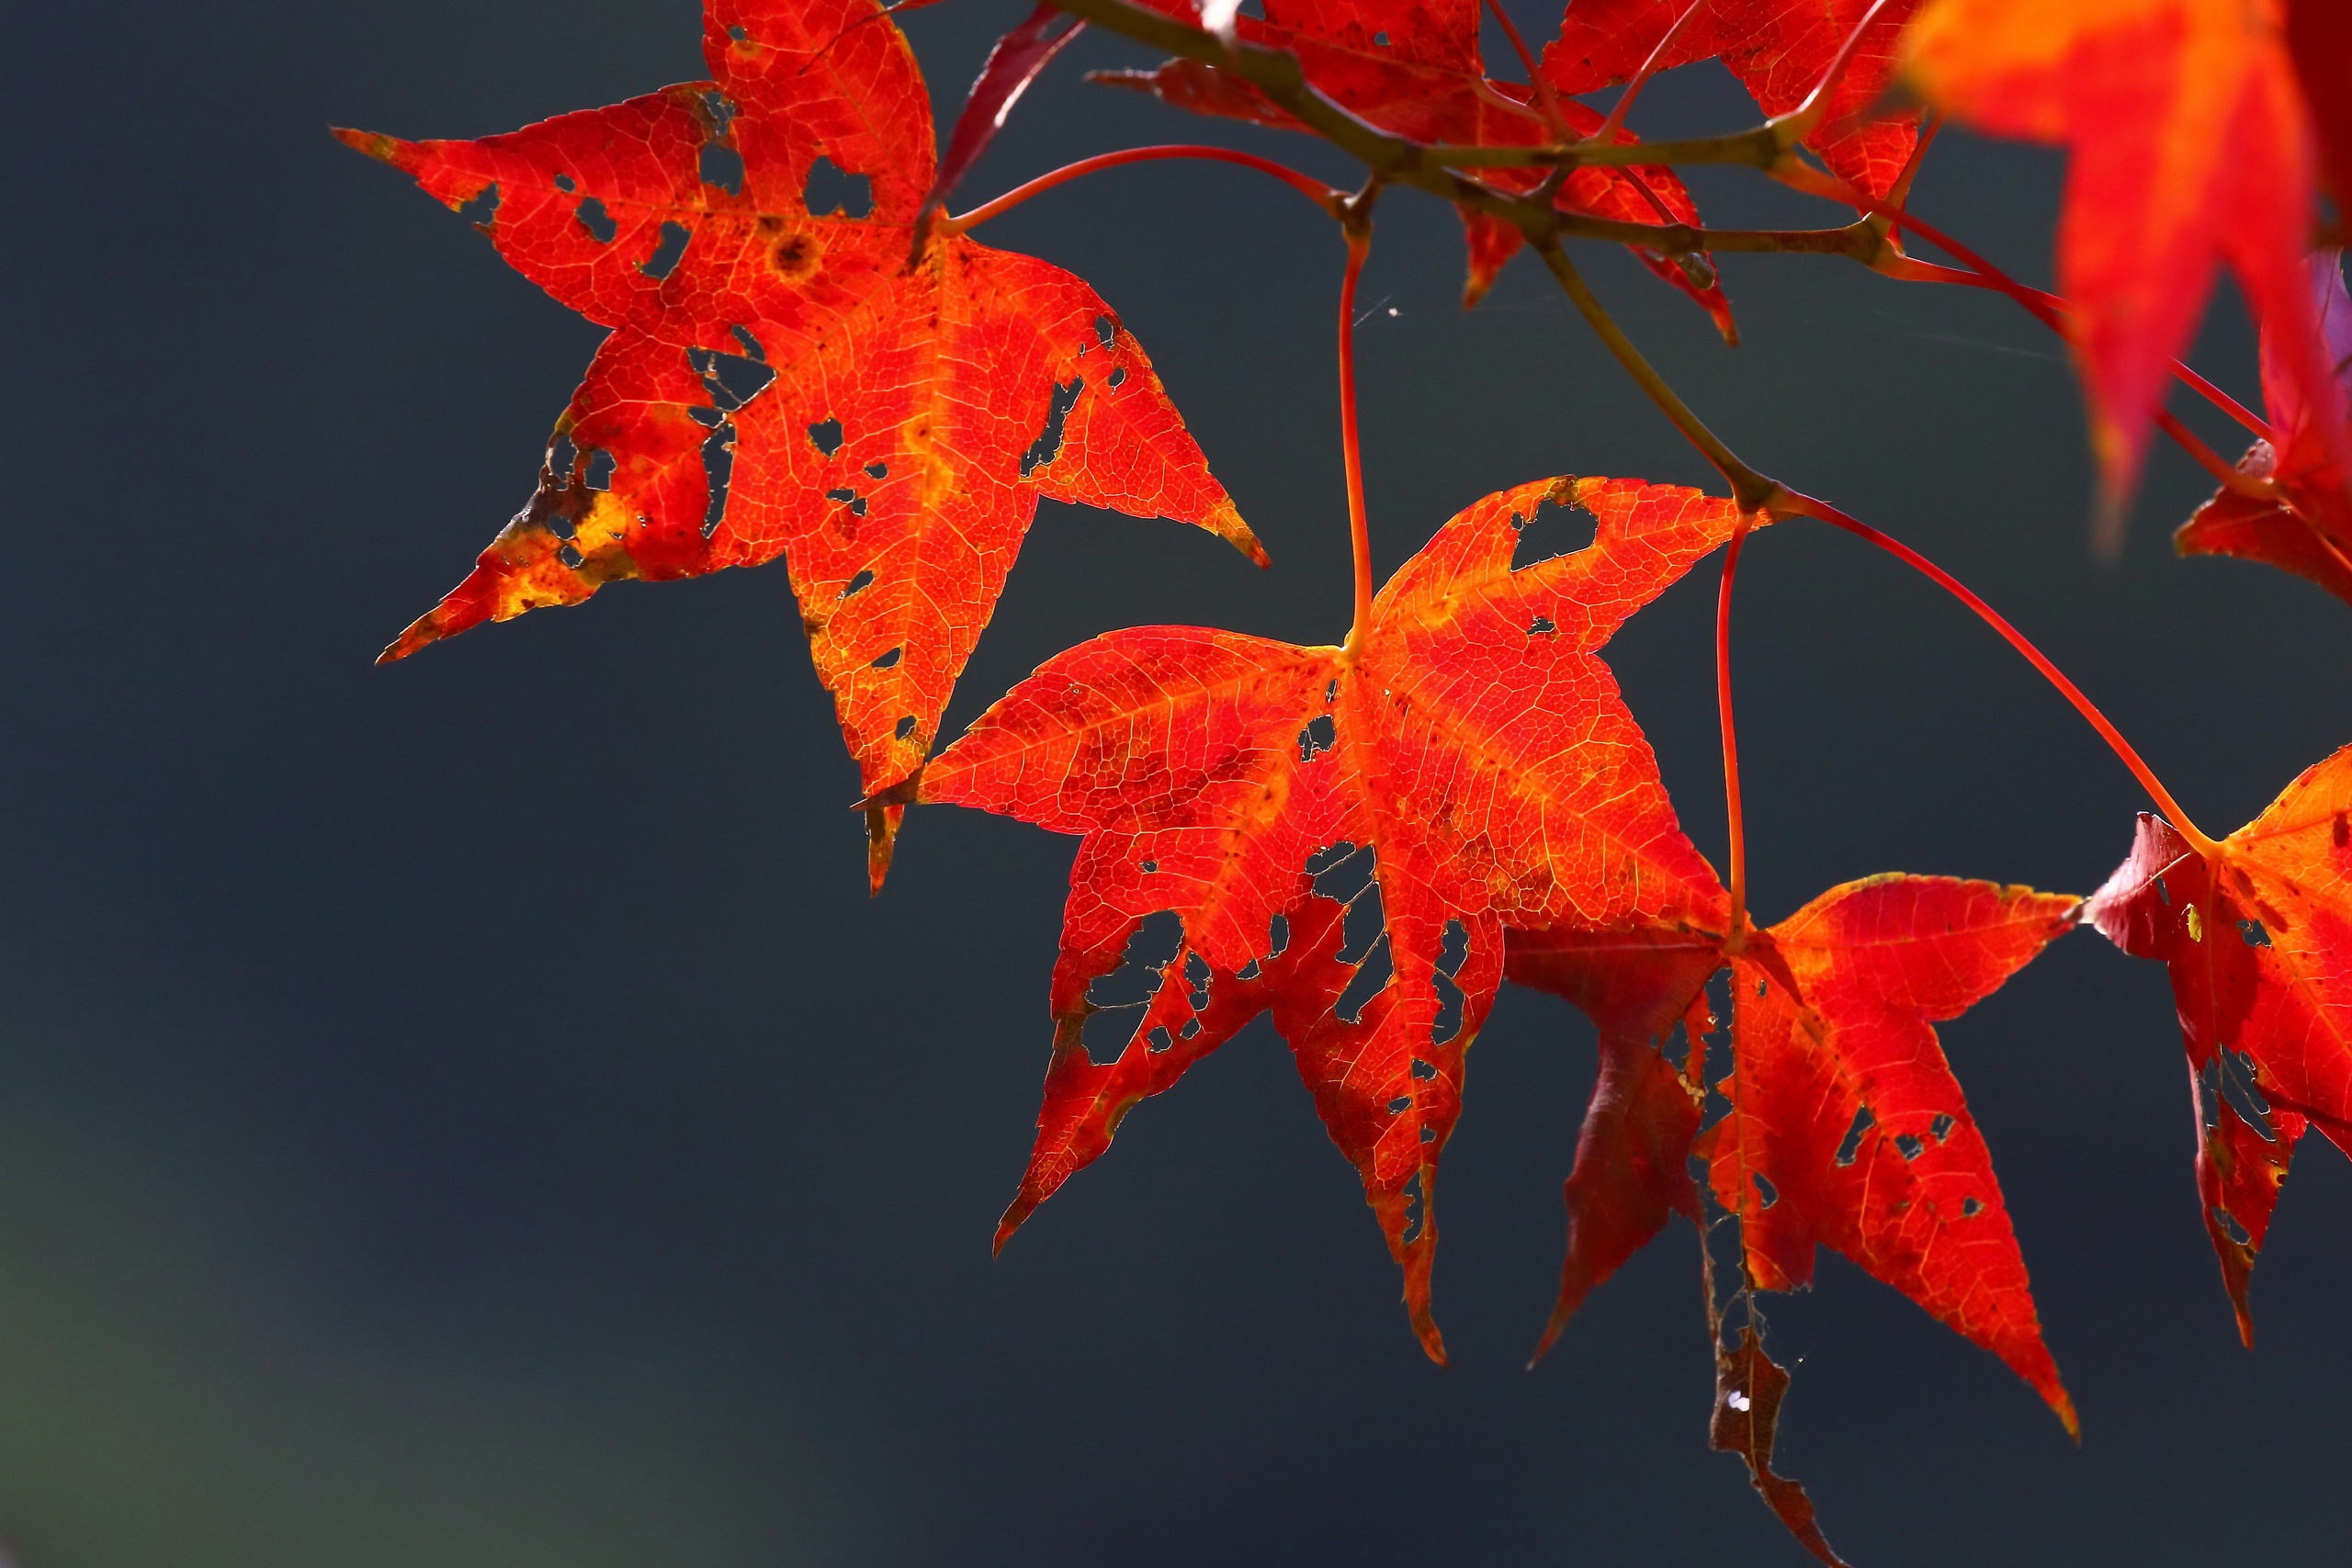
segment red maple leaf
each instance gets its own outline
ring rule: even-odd
[[[869,794],[908,775],[928,753],[949,694],[998,599],[1040,495],[1200,525],[1264,559],[1134,339],[1084,282],[1046,263],[938,234],[915,254],[913,222],[935,175],[930,100],[905,38],[872,0],[708,0],[704,50],[714,78],[475,141],[413,141],[343,130],[343,141],[404,171],[453,209],[496,195],[486,231],[509,262],[562,302],[612,330],[559,423],[535,494],[458,587],[386,650],[391,660],[484,621],[582,600],[617,578],[676,579],[786,557],[815,658]],[[812,209],[805,193],[819,160],[870,182],[870,213]],[[878,886],[897,813],[876,813],[873,874]],[[715,504],[706,458],[732,447],[723,510]]]
[[[1080,836],[1050,1001],[1057,1030],[1035,1146],[999,1242],[1074,1171],[1102,1155],[1122,1117],[1261,1011],[1272,1010],[1333,1139],[1355,1166],[1406,1281],[1406,1302],[1426,1350],[1443,1359],[1430,1307],[1435,1169],[1459,1111],[1464,1058],[1502,978],[1504,922],[1601,929],[1681,921],[1719,927],[1727,917],[1714,875],[1678,827],[1652,754],[1598,653],[1621,623],[1734,531],[1736,506],[1678,486],[1565,479],[1490,495],[1453,518],[1381,592],[1356,653],[1192,627],[1142,627],[1098,637],[1046,662],[893,797],[975,806]],[[1182,938],[1113,1060],[1096,1062],[1083,1040],[1092,983],[1116,970],[1147,917],[1173,909]],[[1513,569],[1521,530],[1547,501],[1582,508],[1598,525],[1589,547]],[[1389,977],[1358,1005],[1351,998],[1375,944],[1385,947]],[[1343,900],[1331,882],[1352,865],[1363,886]]]
[[[2076,302],[2066,321],[2090,404],[2095,446],[2110,509],[2137,479],[2152,419],[2209,295],[2218,263],[2227,260],[2256,316],[2281,346],[2281,367],[2310,407],[2319,403],[2328,374],[2311,323],[2302,265],[2315,214],[2312,123],[2283,39],[2280,0],[1930,0],[1908,33],[1909,76],[1926,96],[1961,120],[1990,132],[2067,144],[2072,151],[2057,257],[2058,291]]]
[[[1699,1213],[1686,1156],[1705,1157],[1715,1200],[1740,1219],[1748,1285],[1767,1292],[1809,1286],[1816,1245],[1827,1245],[2011,1366],[2075,1431],[2075,1415],[2041,1337],[2022,1259],[1988,1153],[1932,1029],[1987,995],[2074,923],[2081,900],[1979,882],[1888,874],[1840,886],[1735,947],[1718,927],[1648,922],[1622,931],[1513,930],[1509,977],[1568,998],[1597,1022],[1602,1067],[1566,1191],[1571,1224],[1560,1298],[1537,1354],[1550,1345],[1589,1291],[1663,1228],[1670,1213]],[[1658,1049],[1679,1020],[1695,1043],[1710,1022],[1701,987],[1724,963],[1731,972],[1733,1073],[1715,1087],[1731,1101],[1725,1115],[1701,1133],[1699,1060],[1676,1070]]]
[[[1489,80],[1480,51],[1481,0],[1268,0],[1263,17],[1238,17],[1234,25],[1241,40],[1295,53],[1310,84],[1343,107],[1388,132],[1424,143],[1537,146],[1556,139],[1545,115],[1556,110],[1568,135],[1587,138],[1601,129],[1605,116],[1582,104],[1558,100],[1548,110],[1530,85]],[[1664,166],[1573,169],[1555,198],[1561,209],[1628,222],[1698,224],[1698,214],[1680,178]],[[1284,129],[1301,129],[1297,121],[1248,83],[1194,61],[1170,60],[1150,73],[1103,73],[1094,79],[1142,88],[1182,108]],[[1469,262],[1464,304],[1476,305],[1524,241],[1517,229],[1463,208]],[[1702,304],[1727,339],[1737,339],[1727,299],[1703,257],[1686,265],[1656,252],[1632,247],[1647,268]],[[1545,170],[1496,169],[1483,175],[1498,190],[1521,195],[1540,184]],[[1188,0],[1159,0],[1160,7],[1197,21]],[[1620,130],[1613,140],[1629,145],[1638,139]]]
[[[2163,818],[2143,813],[2132,853],[2086,908],[2086,918],[2127,953],[2167,964],[2188,1061],[2199,1140],[2196,1172],[2201,1206],[2245,1341],[2253,1342],[2247,1287],[2296,1145],[2309,1127],[2352,1154],[2352,748],[2307,770],[2255,820],[2204,854]]]
[[[2345,470],[2337,459],[2352,399],[2352,299],[2346,296],[2338,252],[2324,250],[2309,258],[2314,309],[2326,355],[2337,373],[2316,403],[2307,402],[2275,329],[2265,325],[2261,360],[2267,414],[2276,441],[2257,441],[2239,463],[2240,471],[2271,482],[2273,493],[2266,497],[2224,487],[2175,534],[2176,547],[2182,555],[2211,554],[2262,560],[2303,576],[2350,603],[2352,597],[2352,499],[2347,499]]]
[[[1871,0],[1574,0],[1566,9],[1560,36],[1544,49],[1542,64],[1546,80],[1561,94],[1586,94],[1634,79],[1662,44],[1654,73],[1709,59],[1722,59],[1767,114],[1778,116],[1796,110],[1821,82],[1871,7]],[[1876,198],[1891,194],[1912,158],[1918,131],[1917,112],[1871,113],[1895,74],[1901,29],[1920,0],[1889,0],[1868,28],[1826,103],[1821,121],[1804,139],[1835,175]]]

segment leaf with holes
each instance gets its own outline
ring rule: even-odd
[[[1568,997],[1593,1018],[1602,1035],[1602,1072],[1566,1190],[1571,1235],[1560,1300],[1542,1344],[1547,1348],[1587,1293],[1664,1226],[1670,1213],[1697,1213],[1684,1156],[1704,1157],[1715,1200],[1740,1218],[1748,1283],[1761,1291],[1808,1287],[1817,1244],[1829,1246],[2018,1371],[2074,1431],[2075,1416],[2041,1335],[2023,1262],[1988,1153],[1931,1026],[1978,1002],[2074,923],[2081,900],[1979,882],[1889,874],[1838,886],[1731,952],[1720,927],[1650,921],[1621,931],[1514,930],[1507,971],[1511,980]],[[1699,1133],[1698,1079],[1708,1011],[1700,987],[1723,963],[1731,970],[1733,1073],[1716,1086],[1731,1102],[1723,1118]],[[1659,1047],[1680,1021],[1693,1054],[1681,1073],[1666,1064]]]
[[[1234,23],[1242,40],[1296,53],[1310,83],[1342,106],[1389,132],[1422,142],[1534,146],[1555,139],[1546,113],[1557,112],[1567,134],[1586,138],[1601,128],[1605,116],[1572,100],[1545,104],[1530,85],[1488,79],[1479,44],[1480,0],[1268,0],[1263,18],[1240,17]],[[1555,197],[1561,209],[1626,222],[1698,224],[1699,217],[1679,175],[1659,165],[1619,169],[1580,168],[1571,172]],[[1148,91],[1182,108],[1284,129],[1300,129],[1295,120],[1250,84],[1198,62],[1172,59],[1150,73],[1099,73],[1093,79]],[[1470,261],[1464,303],[1476,304],[1524,241],[1517,230],[1466,208],[1461,209]],[[1679,261],[1644,247],[1632,247],[1646,267],[1705,308],[1727,339],[1737,340],[1731,311],[1710,263],[1701,255]],[[1482,175],[1498,189],[1522,194],[1541,183],[1543,170],[1494,169]],[[1159,8],[1197,20],[1185,0],[1164,0]],[[1621,130],[1615,139],[1630,144],[1637,139]]]
[[[2261,560],[2301,575],[2352,603],[2352,500],[2346,496],[2346,473],[2325,432],[2345,429],[2352,399],[2352,301],[2345,288],[2339,252],[2323,250],[2308,259],[2315,310],[2327,359],[2338,371],[2317,404],[2307,403],[2289,370],[2277,330],[2264,331],[2261,360],[2267,414],[2276,441],[2258,441],[2239,462],[2240,471],[2270,483],[2268,496],[2222,488],[2175,534],[2175,547],[2183,555],[2213,555]]]
[[[1561,33],[1544,51],[1541,72],[1557,94],[1581,95],[1628,83],[1656,56],[1653,73],[1720,59],[1768,115],[1787,115],[1801,107],[1832,69],[1849,39],[1871,11],[1871,0],[1576,0],[1566,8]],[[1834,175],[1877,198],[1894,192],[1917,145],[1917,112],[1876,108],[1895,73],[1901,29],[1920,0],[1889,0],[1869,22],[1815,128],[1803,139]]]
[[[2110,503],[2136,481],[2153,417],[2211,289],[2218,262],[2227,260],[2256,317],[2282,344],[2284,370],[2308,407],[2319,404],[2328,375],[2309,315],[2302,261],[2315,219],[2312,128],[2281,33],[2282,0],[1930,0],[1908,34],[1910,79],[1929,100],[1980,130],[2066,144],[2072,152],[2057,257],[2058,290],[2076,303],[2067,323],[2091,407],[2095,446]]]
[[[2252,822],[2222,842],[2214,859],[2200,854],[2162,818],[2142,815],[2132,853],[2086,908],[2087,919],[2128,953],[2165,963],[2170,972],[2200,1134],[2196,1171],[2201,1207],[2246,1344],[2253,1333],[2246,1290],[2295,1146],[2307,1128],[2316,1128],[2340,1149],[2352,1154],[2352,747],[2307,770]]]
[[[967,804],[1080,836],[1050,1001],[1057,1029],[1037,1143],[999,1242],[1071,1173],[1101,1155],[1121,1118],[1261,1011],[1272,1010],[1333,1139],[1354,1165],[1405,1280],[1411,1322],[1430,1355],[1443,1359],[1429,1301],[1436,1168],[1459,1111],[1464,1058],[1501,981],[1505,921],[1595,928],[1724,919],[1717,880],[1679,829],[1650,750],[1598,653],[1619,626],[1733,532],[1735,505],[1686,489],[1629,480],[1560,479],[1490,495],[1456,516],[1382,590],[1355,653],[1192,627],[1141,627],[1103,636],[1048,660],[892,798]],[[1182,939],[1159,971],[1162,982],[1098,1063],[1085,1040],[1095,983],[1114,975],[1149,916],[1176,912]],[[1575,508],[1596,523],[1586,548],[1514,567],[1512,558],[1549,502]]]
[[[906,39],[873,0],[708,0],[704,49],[714,78],[475,141],[421,141],[338,131],[347,143],[401,169],[451,208],[495,201],[484,228],[503,255],[560,301],[612,330],[557,426],[537,491],[458,587],[386,650],[390,660],[486,621],[581,601],[618,578],[674,579],[786,557],[815,658],[869,794],[907,776],[927,754],[951,689],[995,605],[1040,495],[1200,525],[1264,559],[1133,338],[1084,282],[1046,263],[940,234],[913,254],[914,220],[935,175],[930,101]],[[866,182],[871,209],[854,215],[811,191],[825,172]],[[897,815],[874,813],[872,874],[878,887]]]

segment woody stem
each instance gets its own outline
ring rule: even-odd
[[[1577,309],[1616,359],[1674,424],[1724,476],[1743,511],[1750,512],[1772,505],[1783,492],[1781,485],[1747,465],[1695,415],[1648,362],[1600,304],[1566,254],[1555,243],[1539,246],[1539,253]]]
[[[1333,217],[1340,216],[1343,193],[1276,162],[1248,152],[1211,145],[1166,144],[1124,149],[1076,161],[1032,180],[969,211],[940,221],[939,227],[949,232],[964,231],[998,216],[1050,189],[1084,175],[1125,164],[1172,159],[1194,159],[1229,163],[1263,172],[1301,192]]]
[[[1355,382],[1353,335],[1357,286],[1370,243],[1370,222],[1353,217],[1347,226],[1348,254],[1340,303],[1338,348],[1342,446],[1351,545],[1353,581],[1353,618],[1340,654],[1343,661],[1351,663],[1371,624],[1374,590],[1362,468]]]
[[[1715,629],[1715,662],[1721,748],[1728,832],[1728,884],[1732,914],[1727,951],[1737,952],[1748,933],[1744,822],[1731,680],[1730,621],[1734,582],[1743,544],[1751,520],[1744,514],[1736,525],[1726,548],[1717,605]]]
[[[2049,658],[1989,604],[1951,574],[1911,547],[1826,503],[1785,491],[1786,511],[1830,524],[1881,548],[1929,579],[1973,612],[2023,656],[2076,709],[2133,775],[2171,824],[2200,855],[2212,859],[2222,855],[2222,846],[2199,830],[2149,765],[2093,702]]]

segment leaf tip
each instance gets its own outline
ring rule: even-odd
[[[329,127],[330,134],[348,147],[378,161],[397,166],[401,152],[408,144],[398,139],[382,134],[339,127]]]

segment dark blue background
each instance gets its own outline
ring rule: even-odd
[[[987,1240],[1023,1159],[1048,1035],[1043,1003],[1070,845],[978,815],[917,813],[886,897],[865,899],[853,777],[808,664],[781,567],[605,596],[375,670],[374,650],[449,585],[516,504],[597,333],[509,271],[466,224],[326,138],[329,122],[415,136],[482,134],[702,74],[694,0],[415,0],[395,6],[32,3],[15,14],[0,104],[10,220],[0,418],[9,560],[0,672],[0,1529],[28,1568],[1630,1562],[1803,1562],[1704,1431],[1712,1380],[1689,1233],[1669,1235],[1598,1296],[1540,1371],[1521,1371],[1556,1280],[1563,1178],[1593,1066],[1589,1029],[1550,998],[1506,995],[1479,1045],[1445,1181],[1438,1302],[1455,1366],[1423,1361],[1356,1182],[1262,1024],[1155,1103],[992,1264]],[[2194,1201],[2184,1077],[2163,974],[2076,934],[1944,1036],[1999,1162],[2052,1343],[2085,1414],[2080,1450],[2007,1371],[1838,1259],[1772,1322],[1796,1373],[1781,1454],[1861,1564],[2344,1559],[2348,1171],[2314,1142],[2288,1190],[2256,1288],[2260,1350],[2239,1349]],[[1915,540],[2003,605],[2099,698],[2211,829],[2230,829],[2352,733],[2352,612],[2281,573],[2171,557],[2165,536],[2209,487],[2160,450],[2120,565],[2093,561],[2079,401],[2051,337],[2000,299],[1887,282],[1838,260],[1730,258],[1742,349],[1615,252],[1592,254],[1598,285],[1708,418],[1759,466]],[[1114,626],[1182,619],[1325,642],[1348,613],[1330,339],[1340,245],[1306,204],[1239,170],[1161,164],[1067,187],[987,232],[1088,276],[1136,331],[1277,565],[1263,576],[1193,530],[1046,505],[950,728],[1053,650]],[[1773,919],[1839,879],[1896,867],[2091,890],[2125,852],[2139,798],[2124,772],[2014,656],[1928,586],[1839,536],[1792,523],[1750,549],[1736,626],[1757,908]],[[1523,260],[1464,318],[1453,216],[1408,193],[1384,207],[1362,335],[1371,514],[1384,574],[1476,495],[1557,471],[1711,479]],[[1702,847],[1722,843],[1703,570],[1622,634],[1611,655]],[[1224,133],[1079,77],[1148,55],[1089,38],[1038,88],[966,191],[974,199],[1087,151]],[[2062,168],[2054,153],[1952,136],[1919,185],[1920,209],[2041,281]],[[930,74],[953,102],[1016,0],[956,0],[909,18]],[[1752,111],[1713,67],[1657,86],[1636,122],[1653,133],[1746,124]],[[1714,220],[1829,221],[1829,209],[1735,175],[1697,182]],[[2251,339],[2225,300],[2199,359],[2251,396]],[[1347,167],[1300,139],[1245,138],[1337,179]]]

